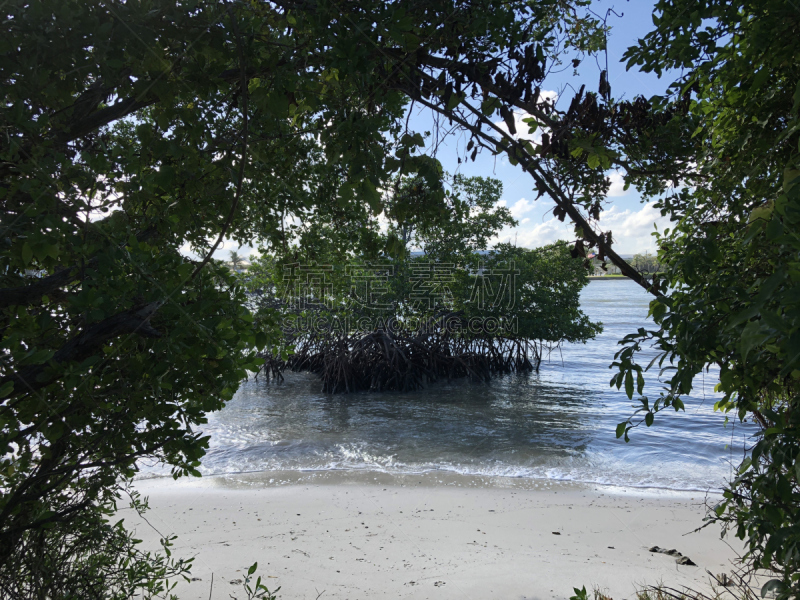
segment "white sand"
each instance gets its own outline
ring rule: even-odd
[[[702,524],[704,494],[616,491],[592,486],[538,484],[516,481],[484,481],[462,477],[422,476],[396,478],[377,474],[300,476],[262,474],[232,478],[216,477],[190,481],[154,480],[140,482],[136,487],[150,498],[149,522],[164,535],[176,533],[175,555],[196,557],[191,576],[200,579],[177,587],[180,599],[244,597],[237,581],[254,561],[270,589],[280,586],[279,599],[290,599],[455,598],[466,600],[569,598],[574,586],[600,586],[616,600],[631,599],[636,585],[657,583],[708,588],[705,568],[715,573],[729,572],[735,551],[720,539],[716,526],[685,535]],[[128,511],[123,515],[149,547],[154,547],[158,534]],[[650,545],[679,549],[699,566],[677,566],[673,557],[647,552]]]

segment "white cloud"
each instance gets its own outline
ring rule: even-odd
[[[662,217],[659,210],[654,207],[654,203],[650,202],[642,206],[641,210],[635,211],[628,209],[623,211],[614,206],[602,213],[599,223],[600,229],[604,231],[611,230],[618,253],[630,254],[647,251],[653,252],[656,250],[655,241],[652,235],[656,224],[661,231],[668,226],[670,222],[668,217]]]
[[[524,198],[522,198],[516,202],[509,209],[512,215],[515,219],[519,219],[522,215],[530,211],[534,208],[534,204]]]
[[[385,234],[388,230],[390,222],[384,211],[382,211],[378,216],[377,219],[380,232]]]
[[[619,197],[627,195],[629,191],[624,189],[625,182],[622,174],[618,172],[610,173],[609,180],[610,178],[610,185],[607,197]]]
[[[569,240],[574,238],[573,227],[568,221],[562,222],[556,218],[552,218],[545,221],[541,222],[526,230],[519,232],[518,239],[518,245],[531,248],[542,246],[552,243],[561,239]]]
[[[515,128],[517,133],[513,137],[518,140],[527,140],[536,145],[541,144],[542,134],[542,127],[540,127],[532,134],[529,133],[529,124],[522,121],[532,116],[528,113],[523,111],[514,111],[513,114]],[[554,105],[558,98],[557,92],[549,90],[540,92],[539,98],[539,102],[546,101]],[[503,119],[494,123],[497,127],[505,133],[510,134],[509,128]]]
[[[652,235],[655,223],[660,231],[669,225],[669,218],[661,216],[659,211],[653,207],[653,203],[644,204],[639,210],[621,210],[614,206],[602,213],[597,229],[612,232],[615,250],[620,254],[626,255],[648,251],[652,253],[656,252],[655,241]],[[533,248],[549,244],[559,240],[571,240],[575,238],[574,227],[568,218],[563,222],[553,217],[538,223],[533,223],[530,218],[523,219],[517,228],[505,231],[492,242],[496,243],[500,242],[515,243],[524,247]]]
[[[557,92],[552,90],[545,90],[540,92],[539,97],[539,102],[546,101],[553,105],[557,102],[559,96]]]

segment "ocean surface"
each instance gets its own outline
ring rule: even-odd
[[[210,415],[204,430],[210,437],[210,447],[200,471],[208,475],[266,471],[375,471],[398,474],[437,472],[492,477],[584,482],[626,487],[702,491],[719,489],[742,458],[753,428],[714,412],[716,375],[713,371],[697,378],[692,396],[685,400],[686,413],[665,412],[657,416],[654,426],[633,429],[630,443],[615,439],[615,427],[634,411],[624,392],[608,387],[613,371],[609,369],[621,338],[647,324],[649,297],[640,287],[630,281],[593,281],[583,290],[580,303],[591,319],[603,322],[604,333],[586,344],[565,345],[543,361],[539,373],[498,377],[488,384],[465,381],[441,381],[420,392],[323,395],[319,381],[314,375],[287,373],[285,383],[267,383],[262,379],[245,381],[232,401],[221,411]],[[653,371],[644,392],[654,397],[660,385]],[[157,475],[159,471],[143,466],[143,477]]]

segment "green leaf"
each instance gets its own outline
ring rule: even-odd
[[[629,399],[632,399],[634,391],[634,382],[632,372],[630,369],[625,376],[625,392]]]
[[[453,93],[448,100],[446,108],[449,110],[452,110],[462,102],[466,96],[464,93],[458,94]]]
[[[277,118],[287,118],[289,111],[289,100],[286,95],[277,91],[273,91],[268,96],[265,103],[268,110]]]
[[[645,423],[647,427],[649,427],[653,424],[654,420],[654,415],[652,412],[648,412],[645,416]]]
[[[21,255],[23,263],[26,265],[30,264],[33,256],[33,252],[31,247],[27,241],[22,245]]]
[[[657,298],[656,300],[651,301],[650,305],[649,316],[652,316],[655,322],[660,322],[660,319],[665,315],[667,311],[667,306]]]
[[[765,583],[761,590],[761,597],[764,598],[771,594],[775,594],[779,593],[787,587],[781,580],[777,579],[772,579]]]
[[[739,467],[738,472],[740,475],[747,471],[751,466],[752,464],[752,458],[748,456],[743,461]]]
[[[581,589],[573,588],[575,595],[569,598],[571,600],[588,600],[588,594],[584,585]]]
[[[13,381],[8,381],[1,386],[0,387],[0,399],[9,396],[13,390],[14,386]]]
[[[616,427],[616,438],[620,438],[624,435],[629,422],[627,421],[625,422],[619,423]]]
[[[258,331],[256,334],[255,343],[258,349],[263,349],[267,345],[268,341],[267,334],[263,331]]]
[[[758,305],[751,305],[751,306],[735,315],[729,322],[728,327],[734,327],[737,325],[749,320],[758,314],[760,309]]]
[[[495,97],[489,97],[481,103],[481,110],[484,115],[489,116],[493,115],[500,105],[500,101]]]
[[[770,337],[769,331],[765,331],[760,321],[749,321],[745,327],[741,335],[740,341],[740,345],[742,356],[742,360],[746,361],[748,356],[753,349],[767,341]]]
[[[256,562],[248,568],[248,576],[252,575],[257,569],[257,562]]]

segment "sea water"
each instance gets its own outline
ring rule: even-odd
[[[712,371],[695,378],[693,394],[685,399],[686,413],[669,410],[657,416],[654,426],[633,429],[630,443],[615,438],[615,427],[634,412],[634,403],[609,383],[614,371],[608,368],[623,336],[653,324],[647,318],[650,296],[631,281],[591,281],[582,293],[581,305],[592,320],[603,322],[604,333],[585,344],[566,344],[545,358],[538,373],[497,377],[489,383],[474,383],[466,380],[440,381],[414,393],[365,393],[330,395],[321,393],[321,383],[314,375],[287,373],[283,384],[250,378],[222,411],[210,415],[204,432],[210,436],[210,447],[200,470],[207,475],[267,471],[375,471],[398,474],[437,472],[490,477],[565,480],[627,487],[717,491],[731,475],[750,443],[755,428],[714,411],[716,374]],[[654,399],[661,385],[656,370],[648,374],[645,394]]]

